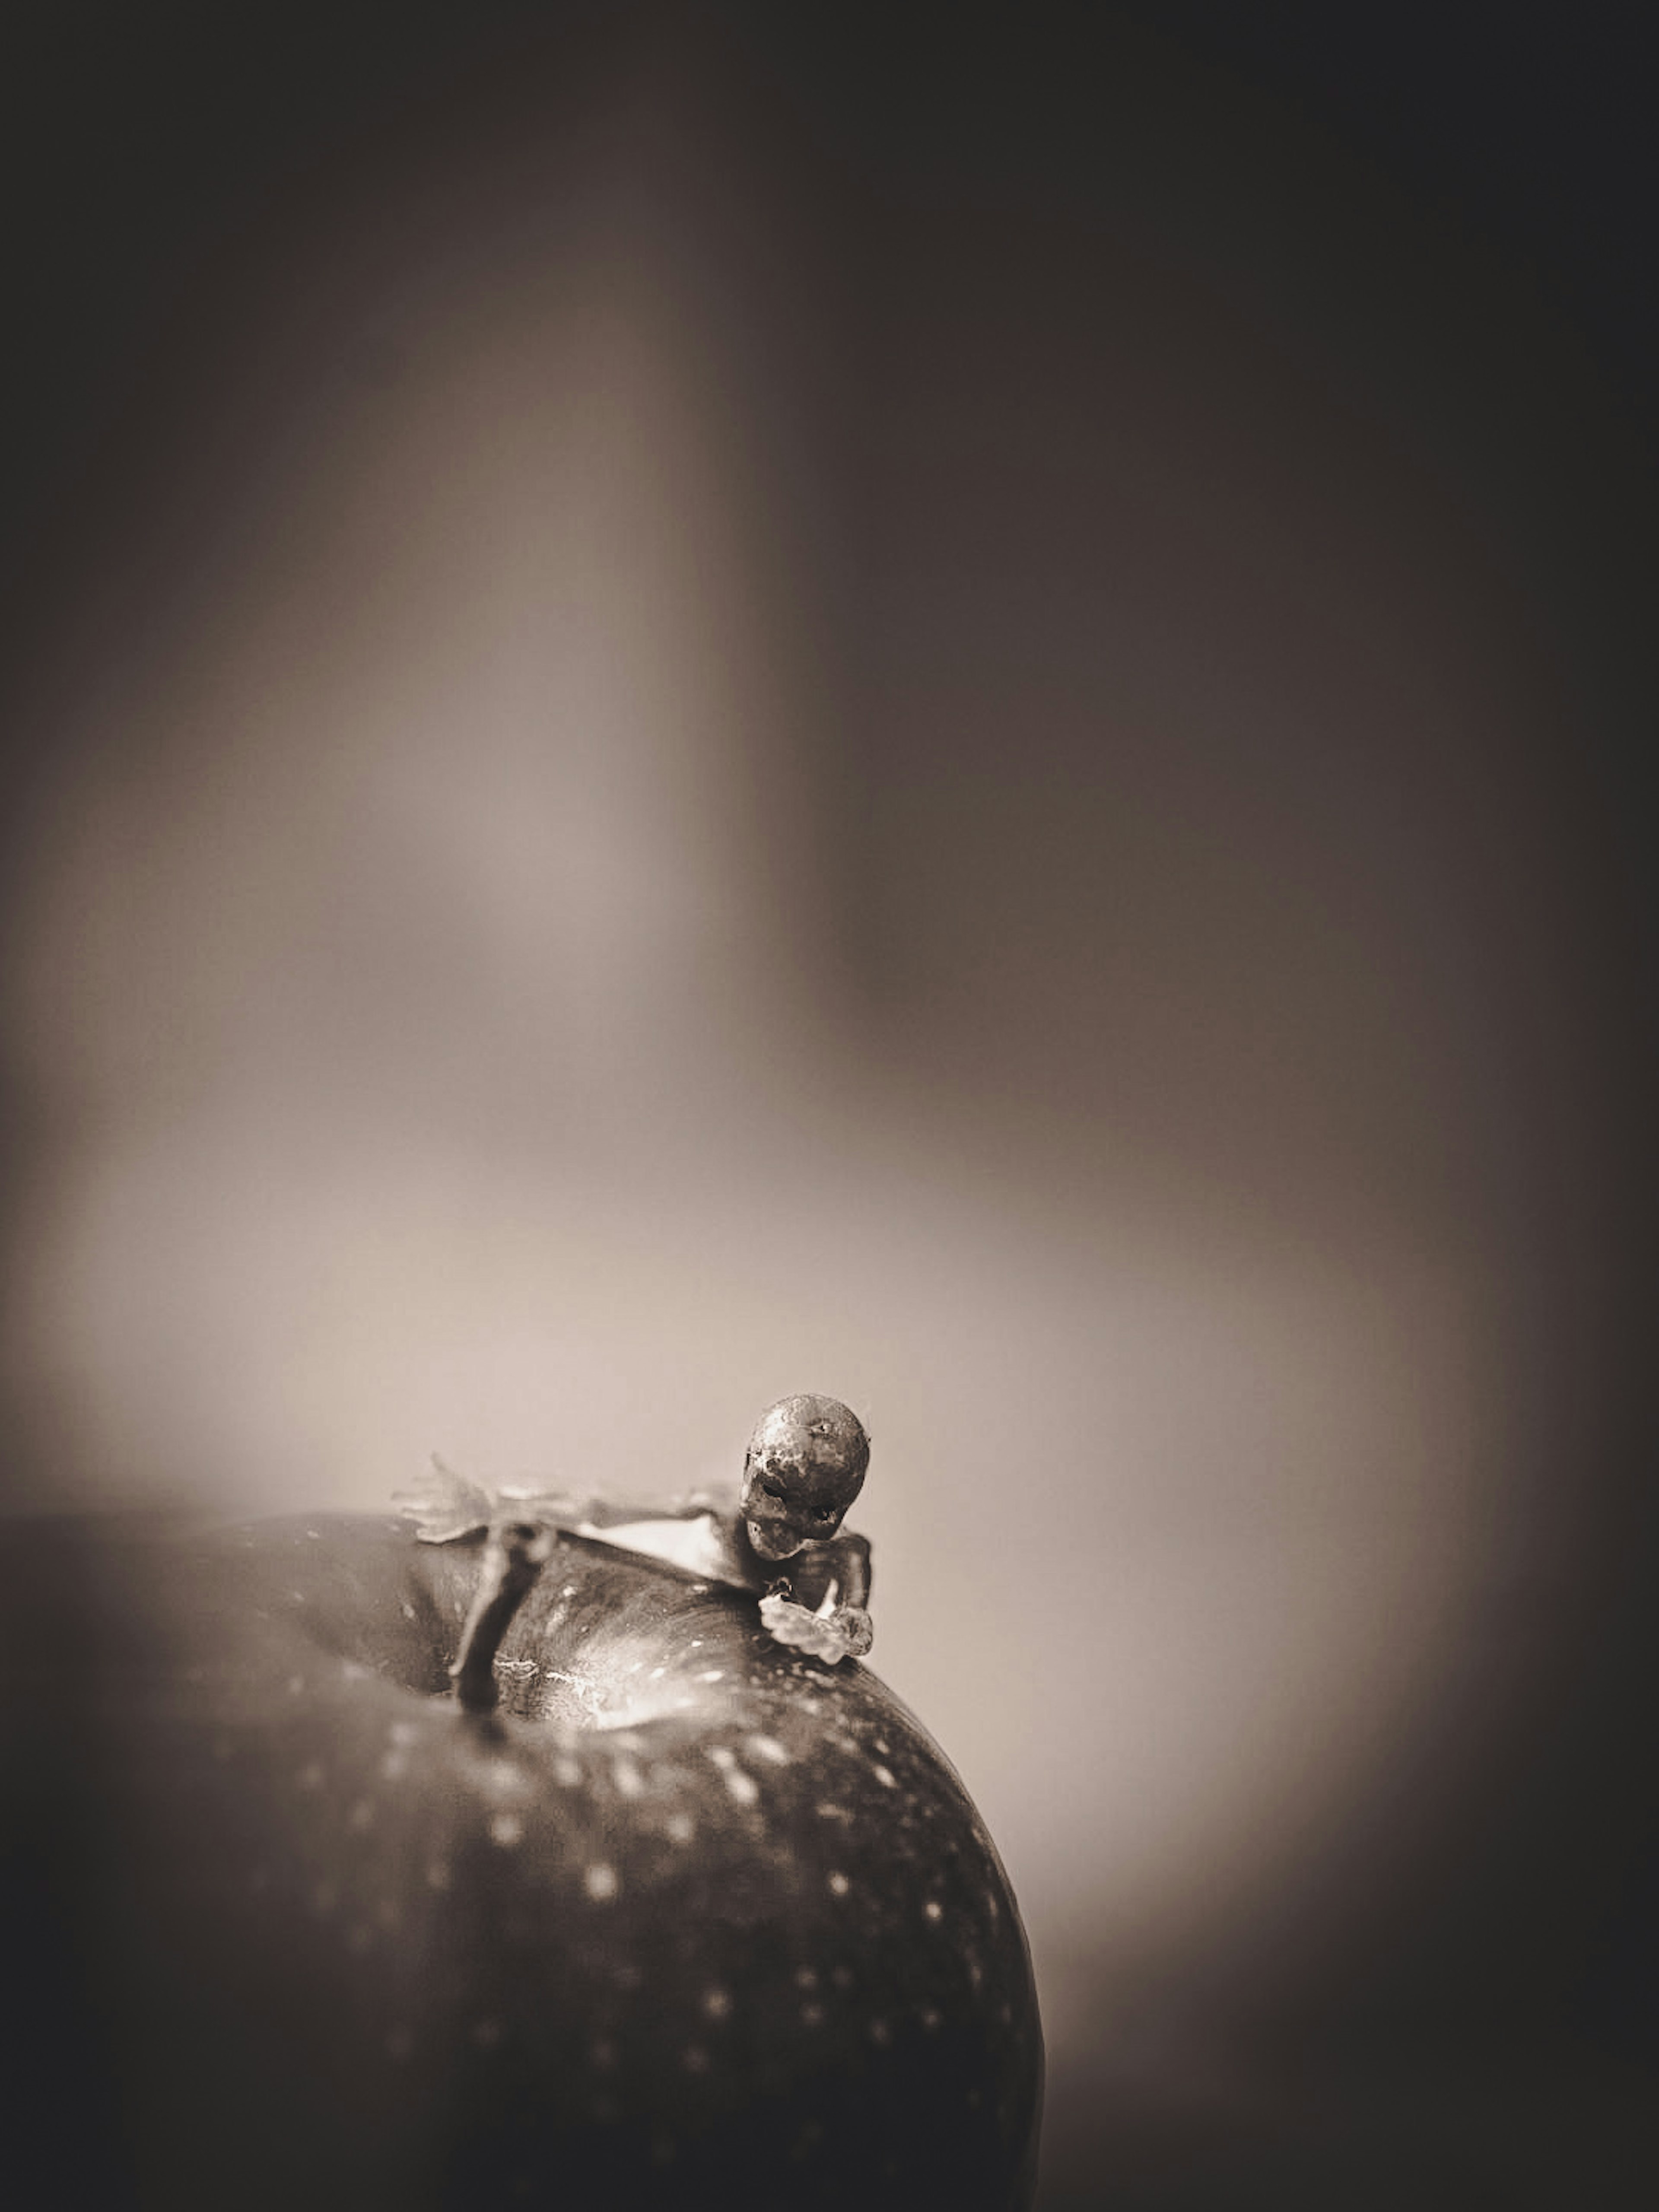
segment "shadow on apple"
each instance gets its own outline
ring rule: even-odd
[[[496,1662],[497,1712],[464,1712],[448,1676],[480,1571],[479,1546],[421,1547],[388,1520],[330,1518],[190,1537],[15,1536],[7,1547],[18,1805],[13,1905],[33,1945],[40,2097],[82,2083],[78,2136],[37,2125],[41,2155],[68,2183],[79,2160],[113,2202],[163,2205],[915,2207],[1006,2212],[1030,2202],[1041,2096],[1042,2042],[1027,1948],[1000,1860],[954,1771],[920,1725],[871,1673],[782,1650],[761,1631],[752,1598],[566,1536],[512,1621]]]

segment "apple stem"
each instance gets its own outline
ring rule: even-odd
[[[554,1545],[553,1532],[529,1522],[508,1522],[492,1526],[482,1563],[479,1583],[462,1632],[459,1655],[450,1671],[460,1706],[469,1712],[488,1714],[495,1710],[500,1697],[494,1670],[495,1658],[514,1617],[539,1576]]]

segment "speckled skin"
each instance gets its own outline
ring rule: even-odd
[[[957,1776],[919,1724],[866,1668],[827,1667],[773,1644],[744,1596],[566,1536],[510,1629],[496,1665],[502,1705],[488,1718],[459,1711],[446,1672],[478,1577],[479,1545],[420,1546],[394,1521],[337,1519],[272,1525],[154,1549],[111,1585],[122,1666],[100,1669],[88,1741],[104,1771],[111,2002],[138,2203],[367,2208],[822,2206],[1009,2212],[1030,2203],[1041,2087],[1042,2044],[1027,1951],[1005,1874]]]

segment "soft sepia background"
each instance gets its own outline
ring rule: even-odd
[[[878,1668],[942,1740],[987,1814],[1027,1914],[1052,2049],[1046,2207],[1614,2203],[1640,2155],[1656,2021],[1638,1484],[1648,1029],[1640,824],[1625,749],[1650,725],[1651,314],[1617,258],[1655,175],[1638,123],[1653,55],[1610,9],[1539,21],[1469,4],[1428,11],[1143,8],[1070,14],[626,7],[93,11],[17,32],[12,229],[24,276],[9,603],[4,1051],[11,1116],[3,1377],[17,1509],[196,1498],[227,1513],[380,1504],[433,1449],[477,1474],[658,1491],[735,1471],[754,1413],[788,1389],[842,1395],[872,1429]]]

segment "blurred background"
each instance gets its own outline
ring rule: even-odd
[[[1032,1937],[1051,2054],[1042,2209],[1647,2204],[1658,2174],[1659,1901],[1648,1352],[1654,915],[1638,767],[1654,713],[1656,36],[1624,7],[1152,4],[1078,10],[461,4],[94,5],[9,22],[3,143],[11,316],[4,557],[3,1333],[8,1510],[378,1508],[434,1449],[475,1474],[654,1492],[735,1473],[755,1413],[787,1390],[842,1395],[872,1427],[878,1668],[942,1741],[1000,1844]]]

